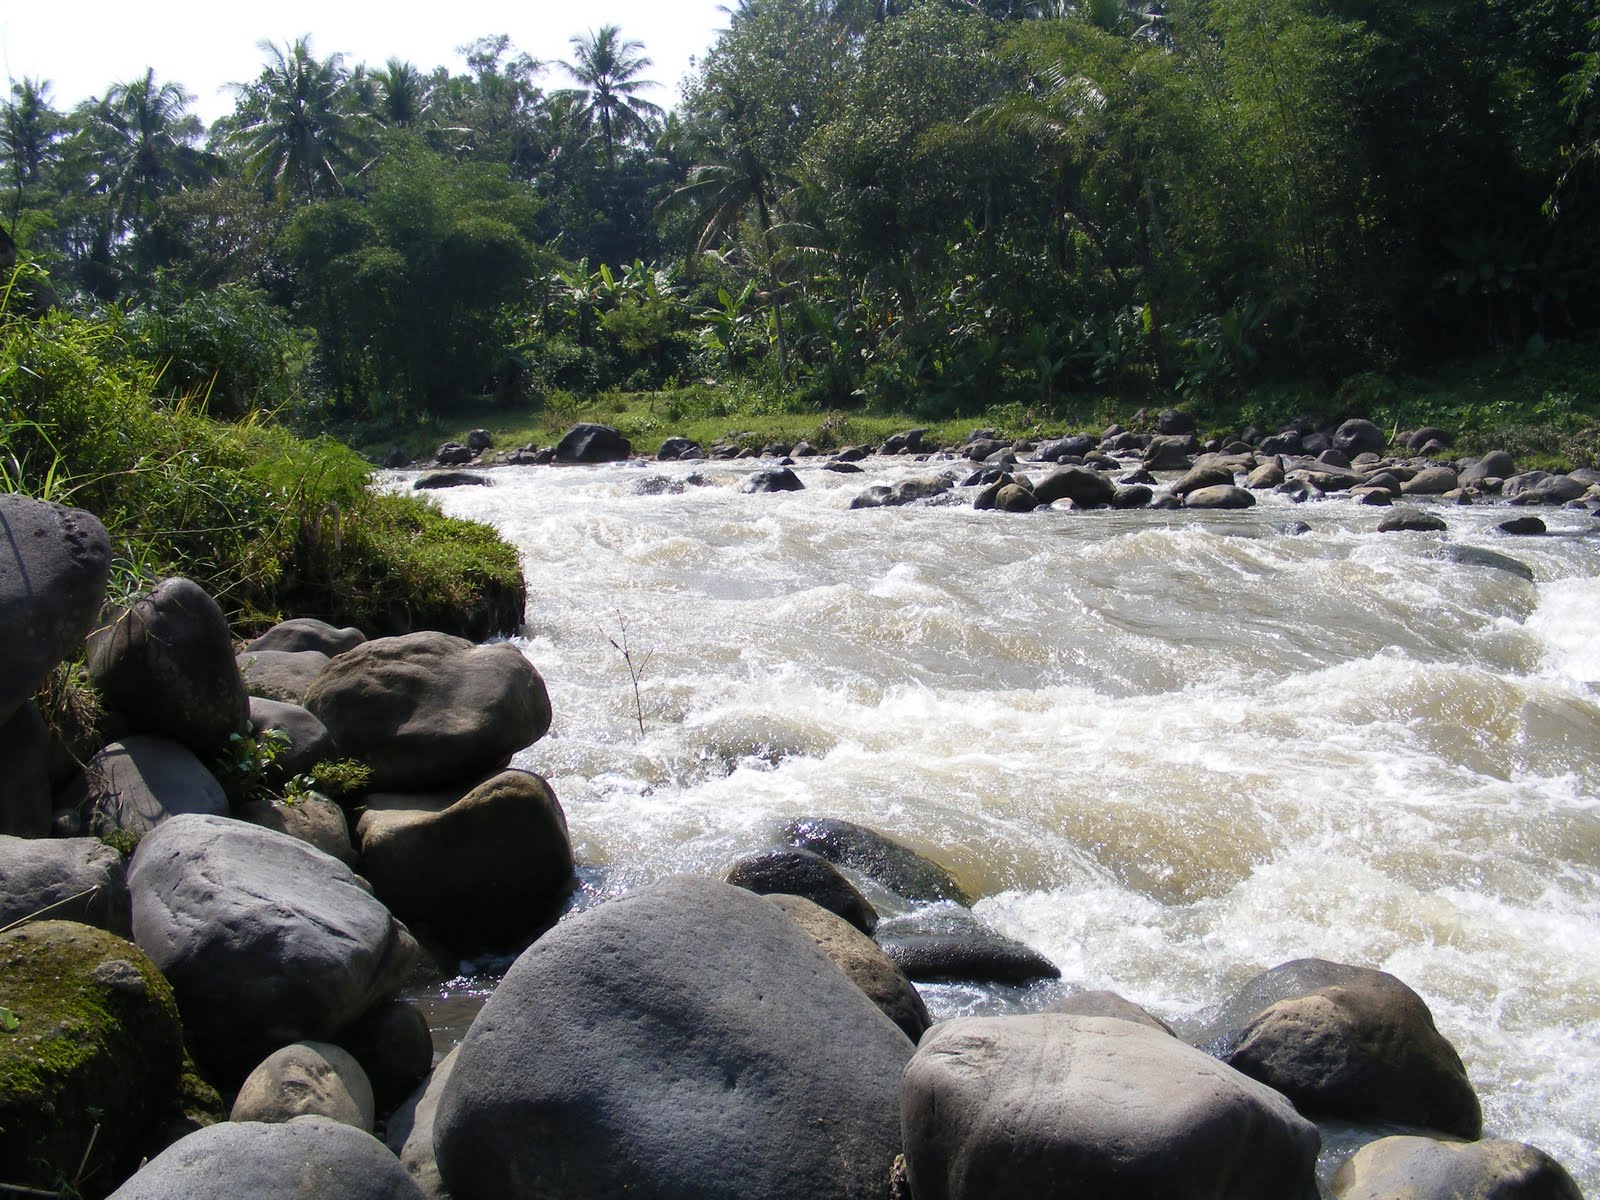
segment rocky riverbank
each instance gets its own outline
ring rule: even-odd
[[[0,620],[22,642],[63,614],[79,614],[21,679],[4,729],[51,730],[24,697],[90,633],[89,673],[113,681],[139,664],[145,682],[115,692],[122,752],[80,741],[79,758],[104,755],[91,776],[7,795],[30,824],[0,852],[0,877],[22,878],[11,849],[68,848],[106,881],[88,897],[73,872],[50,867],[7,912],[25,915],[60,897],[133,936],[59,971],[144,1046],[135,1052],[107,1034],[97,1067],[71,1070],[40,1038],[79,1018],[0,998],[18,1023],[1,1045],[76,1082],[33,1106],[83,1114],[55,1150],[6,1151],[0,1162],[45,1163],[33,1186],[103,1191],[178,1131],[209,1119],[197,1071],[233,1098],[233,1120],[185,1136],[122,1186],[121,1195],[590,1195],[973,1196],[1076,1194],[1315,1196],[1316,1117],[1404,1123],[1436,1133],[1362,1150],[1340,1174],[1338,1196],[1394,1196],[1397,1173],[1424,1197],[1472,1186],[1500,1195],[1577,1195],[1560,1169],[1529,1147],[1478,1141],[1482,1118],[1464,1069],[1415,992],[1380,972],[1313,961],[1285,964],[1225,1003],[1197,1048],[1113,996],[1069,996],[1066,1012],[926,1024],[911,978],[1057,971],[1028,947],[1006,942],[969,913],[962,884],[934,863],[860,827],[814,819],[773,831],[773,848],[729,868],[730,880],[670,880],[575,915],[531,942],[448,1065],[396,1112],[390,1109],[428,1065],[415,1011],[391,1000],[425,943],[524,942],[558,914],[573,866],[559,803],[538,777],[501,768],[551,724],[543,683],[518,652],[425,635],[373,640],[299,621],[239,648],[189,588],[172,581],[99,619],[93,527],[76,515],[7,498],[7,527],[72,528],[64,565],[18,556]],[[339,803],[305,794],[250,811],[300,831],[300,838],[240,821],[246,807],[212,771],[240,735],[276,791],[337,755],[360,757],[374,776]],[[179,783],[139,792],[117,764],[146,753],[137,738],[186,749]],[[79,928],[33,921],[5,934],[7,961],[43,963]],[[914,918],[879,919],[862,892],[868,881],[912,903]],[[109,1139],[112,1124],[138,1133],[79,1165],[82,1143]],[[289,739],[288,755],[262,765],[262,737],[275,728]],[[112,1073],[138,1080],[139,1107],[104,1086]],[[323,1174],[309,1183],[284,1165],[311,1161]],[[385,1131],[397,1157],[352,1128]],[[223,733],[215,712],[253,722]],[[196,1072],[171,1044],[181,1028]],[[136,1076],[135,1057],[159,1068]]]

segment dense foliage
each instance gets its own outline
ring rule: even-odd
[[[264,46],[262,74],[238,86],[235,112],[202,131],[181,88],[146,75],[62,114],[42,80],[15,84],[0,133],[6,228],[70,304],[119,303],[164,383],[236,415],[264,406],[308,423],[360,419],[397,424],[491,399],[525,410],[564,395],[714,381],[808,408],[866,403],[943,416],[1012,402],[1051,410],[1073,395],[1174,393],[1221,412],[1247,387],[1294,378],[1326,385],[1491,348],[1524,353],[1594,329],[1600,313],[1600,29],[1593,0],[959,0],[741,0],[670,115],[643,98],[650,59],[614,25],[574,39],[571,61],[546,67],[494,36],[467,46],[465,74],[389,60],[380,70],[317,55],[308,40]]]

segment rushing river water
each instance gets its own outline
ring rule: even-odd
[[[1042,951],[1062,969],[1062,983],[1028,989],[927,987],[934,1015],[1038,1008],[1063,990],[1113,988],[1183,1030],[1259,969],[1311,955],[1389,970],[1424,996],[1483,1099],[1487,1134],[1534,1142],[1562,1161],[1591,1195],[1600,1191],[1600,537],[1587,513],[1548,510],[1549,536],[1513,539],[1496,531],[1504,506],[1444,507],[1449,542],[1493,548],[1533,567],[1537,581],[1440,557],[1440,534],[1377,534],[1381,511],[1341,500],[1297,506],[1272,495],[1247,512],[982,513],[960,505],[848,511],[863,488],[955,465],[877,459],[855,476],[801,466],[804,492],[741,495],[749,463],[499,469],[491,486],[440,493],[445,511],[491,523],[522,550],[530,589],[525,651],[546,679],[556,716],[550,735],[515,759],[548,778],[565,807],[590,900],[677,872],[720,873],[734,858],[770,846],[782,821],[801,814],[841,817],[877,828],[953,867],[989,923]],[[618,643],[642,673],[637,696]]]

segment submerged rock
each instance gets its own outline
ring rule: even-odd
[[[825,858],[808,850],[786,847],[762,852],[739,860],[725,874],[726,882],[761,895],[783,894],[804,897],[845,920],[865,935],[870,935],[878,924],[878,915],[866,898]]]
[[[1039,952],[1003,935],[958,905],[946,904],[883,920],[874,936],[885,952],[913,980],[944,979],[1022,983],[1039,978],[1060,978],[1060,970]]]
[[[802,817],[788,822],[780,832],[781,839],[791,845],[816,853],[832,862],[857,871],[905,899],[921,903],[948,901],[970,907],[972,899],[949,870],[914,850],[874,830],[848,821],[830,818]]]

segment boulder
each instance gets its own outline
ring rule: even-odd
[[[901,1103],[907,1177],[915,1200],[981,1200],[1156,1197],[1171,1200],[1315,1200],[1319,1132],[1275,1092],[1157,1030],[1121,1019],[1039,1014],[1024,1016],[952,1019],[926,1033],[905,1074]]]
[[[1378,532],[1434,532],[1446,530],[1448,526],[1442,518],[1432,513],[1409,507],[1396,507],[1379,522]]]
[[[131,936],[131,910],[123,856],[97,838],[23,838],[0,835],[0,929],[36,914],[95,926],[125,938]]]
[[[449,441],[440,445],[437,449],[433,460],[440,466],[457,466],[464,465],[472,461],[475,456],[474,452],[464,444],[453,441]]]
[[[17,1025],[0,1033],[0,1168],[7,1185],[55,1189],[59,1179],[78,1179],[112,1169],[147,1136],[175,1102],[183,1065],[183,1033],[170,986],[137,947],[103,930],[67,921],[40,921],[0,933],[0,1000]]]
[[[320,651],[251,651],[240,652],[236,659],[248,695],[300,706],[311,685],[332,659]]]
[[[1267,489],[1274,488],[1284,482],[1285,474],[1281,461],[1276,457],[1256,467],[1247,478],[1246,486],[1253,489]]]
[[[1089,990],[1075,993],[1052,1002],[1043,1011],[1047,1013],[1084,1017],[1109,1018],[1130,1021],[1173,1037],[1173,1031],[1166,1023],[1153,1016],[1140,1006],[1109,990]]]
[[[1400,491],[1405,495],[1442,495],[1457,488],[1458,484],[1457,474],[1452,468],[1445,466],[1429,466],[1419,471],[1408,480],[1401,484]]]
[[[60,806],[79,813],[81,830],[98,837],[119,829],[140,838],[173,816],[189,813],[224,816],[230,811],[227,798],[219,781],[187,747],[167,738],[148,735],[133,735],[107,745],[89,759],[79,780],[63,792]]]
[[[913,980],[943,979],[1021,983],[1042,978],[1060,978],[1060,969],[1035,950],[1003,935],[959,905],[944,903],[880,921],[875,937],[886,954]]]
[[[787,822],[779,836],[786,843],[815,853],[838,865],[849,867],[905,899],[920,903],[950,902],[970,906],[972,900],[950,871],[923,855],[874,830],[840,819],[804,817]]]
[[[341,751],[371,764],[373,788],[425,789],[477,778],[504,765],[513,753],[542,737],[549,727],[552,713],[543,680],[519,650],[508,643],[481,646],[443,633],[425,632],[368,641],[332,661],[306,695],[305,707],[325,724]]]
[[[614,428],[594,423],[580,423],[567,430],[554,449],[554,461],[564,464],[588,464],[620,461],[629,458],[632,452],[631,443]]]
[[[993,506],[1000,511],[1010,513],[1023,513],[1030,512],[1039,507],[1039,501],[1031,489],[1016,483],[1002,485],[995,494]],[[1113,500],[1119,498],[1114,495]]]
[[[138,845],[129,875],[135,940],[172,983],[187,1027],[199,1051],[219,1073],[240,1077],[274,1049],[298,1040],[327,1040],[374,1005],[392,997],[404,983],[419,955],[415,940],[344,864],[296,838],[227,818],[186,814],[165,822]]]
[[[1128,485],[1118,484],[1111,501],[1112,507],[1121,510],[1145,507],[1152,503],[1155,495],[1151,487],[1141,484]]]
[[[395,913],[458,946],[508,942],[525,937],[556,917],[572,882],[574,863],[564,812],[545,779],[524,770],[506,770],[489,777],[461,795],[369,794],[356,831],[366,875],[377,894]]]
[[[273,798],[266,798],[249,802],[241,806],[237,814],[241,820],[294,837],[345,863],[354,863],[355,857],[348,820],[343,809],[333,800],[313,792],[290,801]]]
[[[338,1042],[360,1064],[370,1083],[378,1113],[390,1112],[428,1074],[433,1058],[432,1036],[426,1016],[418,1006],[405,1000],[392,1000],[374,1007],[338,1034]]]
[[[1505,571],[1531,582],[1535,580],[1534,570],[1525,563],[1495,551],[1477,547],[1452,544],[1447,544],[1443,549],[1444,558],[1461,565],[1478,566]]]
[[[658,461],[671,461],[703,458],[703,453],[699,443],[685,437],[674,436],[664,439],[658,450],[656,457]]]
[[[1371,421],[1360,419],[1351,419],[1342,423],[1335,432],[1333,438],[1333,447],[1351,457],[1364,453],[1382,454],[1386,446],[1386,438],[1381,429]]]
[[[791,847],[764,851],[738,860],[724,875],[728,883],[762,895],[780,894],[804,897],[845,920],[864,935],[870,935],[877,926],[878,916],[871,904],[828,860],[813,852]]]
[[[1578,1186],[1562,1166],[1539,1148],[1519,1142],[1498,1139],[1472,1142],[1449,1141],[1417,1136],[1390,1136],[1368,1143],[1342,1164],[1330,1183],[1335,1200],[1483,1200],[1583,1200]]]
[[[436,1112],[434,1143],[443,1183],[458,1200],[531,1194],[554,1200],[626,1195],[640,1199],[694,1196],[706,1200],[878,1200],[899,1147],[896,1097],[912,1047],[906,1037],[776,905],[741,889],[707,879],[673,878],[576,914],[536,941],[513,965],[466,1035]]]
[[[804,484],[788,466],[760,468],[750,474],[740,485],[739,491],[748,494],[763,494],[804,490]]]
[[[914,454],[921,453],[924,449],[923,440],[928,432],[927,428],[916,428],[888,436],[878,451],[882,455]]]
[[[1189,509],[1206,510],[1221,510],[1249,508],[1256,504],[1256,498],[1252,492],[1231,484],[1201,487],[1188,493],[1184,498],[1184,507]]]
[[[435,470],[424,473],[416,478],[413,483],[413,490],[437,490],[468,486],[491,486],[491,480],[483,474],[461,470]]]
[[[0,719],[0,785],[0,835],[39,837],[48,834],[51,825],[50,732],[37,707],[30,701],[24,701],[8,718]]]
[[[346,1051],[330,1043],[302,1041],[278,1049],[257,1066],[242,1083],[230,1113],[230,1121],[283,1123],[305,1115],[323,1116],[372,1134],[376,1118],[372,1087],[359,1063]]]
[[[246,649],[252,652],[275,651],[291,652],[318,651],[330,657],[335,657],[366,641],[365,634],[353,627],[338,628],[315,618],[295,618],[277,624],[249,643]]]
[[[1431,426],[1408,432],[1399,440],[1408,449],[1415,452],[1432,443],[1437,443],[1447,449],[1454,443],[1454,434],[1442,428]]]
[[[1205,488],[1219,486],[1230,486],[1234,483],[1235,472],[1229,468],[1212,463],[1198,463],[1172,484],[1169,489],[1173,495],[1186,496],[1192,492]]]
[[[1033,462],[1059,462],[1065,458],[1072,457],[1081,458],[1097,447],[1097,440],[1085,434],[1066,437],[1045,443],[1036,448],[1032,455]]]
[[[251,732],[257,737],[268,731],[276,731],[288,738],[288,745],[282,748],[269,767],[266,778],[269,785],[279,785],[296,775],[305,772],[318,763],[337,756],[337,750],[325,725],[306,709],[298,705],[252,696],[249,706]]]
[[[1190,414],[1174,408],[1166,408],[1157,413],[1156,424],[1158,434],[1168,436],[1193,434],[1197,428],[1194,417]]]
[[[1142,452],[1143,461],[1146,468],[1153,471],[1188,470],[1193,466],[1191,455],[1195,448],[1193,437],[1158,436],[1151,439]]]
[[[1371,1122],[1388,1121],[1420,1126],[1474,1139],[1483,1132],[1480,1106],[1457,1052],[1437,1030],[1425,1002],[1399,979],[1377,970],[1314,959],[1287,962],[1254,978],[1224,1005],[1200,1041],[1215,1056],[1284,1094],[1304,1113]]]
[[[1540,517],[1528,515],[1510,519],[1499,523],[1497,527],[1501,532],[1512,535],[1522,536],[1543,534],[1547,532],[1547,525]]]
[[[1481,458],[1467,461],[1457,475],[1462,486],[1480,486],[1490,479],[1505,480],[1517,474],[1514,457],[1505,451],[1493,451]]]
[[[481,453],[493,448],[495,443],[492,434],[487,430],[479,428],[469,432],[466,443],[469,449],[476,453]]]
[[[455,1065],[459,1050],[453,1049],[436,1066],[424,1084],[402,1103],[386,1122],[386,1141],[391,1150],[398,1155],[403,1166],[428,1200],[451,1200],[439,1173],[434,1147],[434,1126],[440,1097]]]
[[[892,486],[880,485],[870,488],[853,499],[849,507],[853,509],[880,507],[898,507],[944,494],[953,488],[953,480],[940,476],[905,479]]]
[[[248,696],[235,659],[231,633],[219,605],[198,585],[188,579],[170,578],[155,585],[90,636],[87,643],[88,671],[109,706],[123,714],[135,730],[177,740],[206,760],[228,749],[230,735],[248,729]]]
[[[1081,507],[1109,506],[1115,496],[1116,484],[1110,477],[1098,471],[1085,467],[1065,466],[1056,470],[1035,485],[1034,493],[1040,506],[1068,498]]]
[[[1588,491],[1588,485],[1570,476],[1535,471],[1524,473],[1505,480],[1501,495],[1516,505],[1556,505],[1579,499]]]
[[[86,512],[16,494],[0,494],[0,664],[0,723],[8,719],[34,692],[56,666],[71,656],[96,623],[105,595],[111,558],[110,540],[98,519]]]
[[[425,1200],[396,1157],[377,1139],[348,1125],[319,1116],[307,1116],[285,1123],[225,1122],[189,1135],[166,1149],[112,1194],[110,1200],[303,1200]]]

